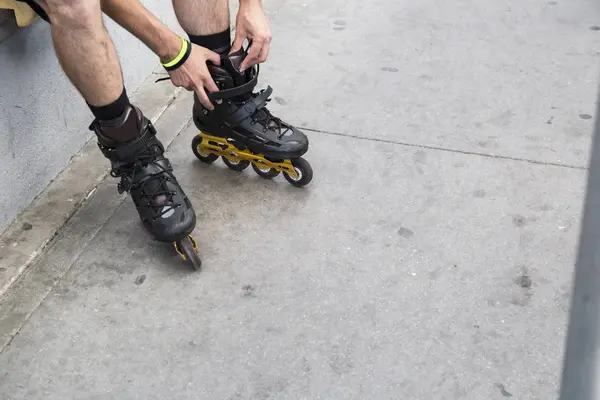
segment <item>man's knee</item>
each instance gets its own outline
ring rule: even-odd
[[[46,11],[52,23],[64,23],[70,26],[83,28],[91,26],[101,20],[101,15],[100,0],[36,0],[39,5]]]

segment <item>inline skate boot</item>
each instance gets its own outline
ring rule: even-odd
[[[196,216],[191,203],[175,178],[172,165],[164,155],[165,148],[157,137],[155,128],[136,106],[131,106],[120,117],[109,121],[94,121],[89,128],[97,134],[99,148],[111,164],[111,176],[121,179],[118,188],[119,193],[128,192],[133,200],[145,230],[157,241],[173,243],[176,251],[185,261],[189,261],[197,271],[201,266],[196,240],[190,235],[196,224]]]
[[[257,174],[266,179],[271,179],[283,172],[285,179],[293,185],[299,187],[305,186],[312,180],[313,172],[309,163],[300,156],[307,152],[309,143],[308,139],[301,131],[277,118],[265,107],[273,90],[270,86],[258,93],[252,93],[258,81],[259,69],[258,65],[240,73],[239,67],[248,53],[243,49],[234,53],[222,56],[220,65],[208,64],[209,70],[220,92],[207,93],[215,108],[211,111],[205,108],[199,101],[198,97],[194,93],[193,121],[201,133],[192,140],[192,149],[197,158],[206,163],[211,163],[220,157],[229,168],[240,172],[251,164]]]

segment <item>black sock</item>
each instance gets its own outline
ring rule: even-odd
[[[87,104],[93,114],[97,120],[106,121],[115,119],[122,115],[131,104],[126,93],[126,89],[123,87],[123,91],[119,98],[113,102],[107,105],[101,106],[94,106]]]
[[[230,27],[228,29],[222,32],[216,34],[196,36],[192,35],[188,35],[191,42],[195,44],[209,49],[221,55],[225,55],[230,51],[231,47],[231,36]]]

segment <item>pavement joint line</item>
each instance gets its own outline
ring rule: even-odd
[[[369,141],[392,144],[408,147],[442,151],[467,155],[479,156],[489,158],[516,161],[539,165],[550,166],[579,170],[589,170],[589,167],[556,162],[549,162],[510,156],[501,155],[454,149],[431,145],[425,145],[379,138],[371,138],[363,136],[343,133],[323,130],[307,127],[301,127],[302,130],[329,135],[337,136]]]
[[[101,184],[105,182],[110,173],[109,169],[104,169],[97,183],[89,191],[84,198],[79,201],[74,203],[67,216],[62,222],[45,240],[41,242],[39,246],[25,262],[20,272],[10,280],[4,288],[0,288],[0,303],[5,294],[20,278],[37,260],[53,242],[59,234],[64,226],[70,222],[77,213],[87,202]],[[175,90],[169,97],[168,101],[164,103],[153,117],[154,121],[160,119],[163,115],[172,105],[182,92],[181,90]],[[26,208],[32,207],[35,203],[37,196]],[[58,174],[47,186],[44,191],[51,185],[58,176]],[[94,138],[90,138],[86,144],[94,140]],[[75,158],[78,153],[75,153],[71,159]],[[5,232],[0,232],[0,236],[4,233]],[[69,167],[68,165],[65,169]]]
[[[573,165],[540,161],[522,158],[466,151],[428,145],[424,145],[379,138],[371,138],[363,136],[341,133],[307,127],[302,127],[303,130],[318,133],[355,139],[384,143],[409,147],[450,152],[454,153],[525,162],[533,164],[552,166],[580,170],[586,170],[589,168]],[[20,332],[22,328],[45,300],[54,292],[56,286],[73,267],[81,257],[88,245],[107,224],[118,209],[126,200],[129,196],[124,196],[117,206],[113,208],[108,219],[101,224],[82,250],[65,271],[60,276],[31,312],[25,318],[13,334],[9,336],[6,345],[0,348],[0,355],[9,347],[13,340]],[[72,213],[69,218],[63,225],[63,227],[70,222],[80,209],[84,207],[91,197],[95,195],[97,188],[109,177],[107,172],[103,180],[97,185],[91,189],[84,199]],[[166,151],[172,146],[174,142],[190,125],[192,121],[191,116],[182,127],[173,137],[166,147]],[[45,245],[42,249],[31,261],[32,263],[37,261],[39,255],[45,251],[53,242],[59,238],[60,233],[57,231],[53,237],[47,241]],[[179,93],[175,93],[171,99],[165,104],[157,117],[158,120],[178,97]],[[27,274],[35,273],[35,269],[28,268],[25,274],[21,274],[18,279],[23,279]],[[0,297],[0,301],[7,295],[8,290]],[[190,190],[195,194],[199,194],[194,190]]]
[[[64,271],[54,282],[47,292],[40,300],[37,304],[26,316],[15,330],[13,334],[8,335],[8,340],[4,346],[0,347],[0,355],[8,348],[16,336],[18,336],[21,330],[31,317],[44,302],[54,291],[59,282],[61,282],[65,275],[69,273],[82,256],[89,245],[105,227],[108,224],[115,213],[130,196],[126,194],[111,211],[108,217],[98,228],[83,247],[78,255]],[[91,190],[77,208],[57,231],[52,238],[46,241],[44,248],[37,253],[32,258],[30,262],[32,264],[38,261],[43,253],[50,248],[54,242],[60,238],[60,232],[66,226],[94,195],[97,191],[98,187],[107,181],[109,175],[107,172],[102,181]],[[0,304],[7,297],[11,289],[17,281],[23,279],[30,274],[35,273],[35,267],[33,268],[28,268],[22,273],[18,277],[5,292],[0,295]],[[166,152],[172,146],[174,142],[190,125],[192,118],[190,117],[180,130],[176,133],[165,147]],[[164,108],[156,119],[157,120],[161,117],[177,98],[180,93],[176,93]]]
[[[40,300],[34,308],[28,313],[15,330],[13,334],[8,336],[8,340],[4,346],[0,348],[0,356],[10,345],[15,337],[19,335],[21,330],[31,317],[44,302],[54,291],[59,282],[61,282],[65,275],[69,273],[73,267],[82,256],[89,245],[96,237],[101,230],[108,224],[115,213],[125,200],[124,197],[111,212],[109,216],[98,228],[90,238],[74,260],[54,282],[45,295]],[[22,279],[29,274],[35,273],[35,268],[29,268],[25,273],[20,275],[18,279]],[[59,238],[60,234],[56,234],[54,239]],[[9,292],[10,288],[3,294],[5,295]],[[75,212],[73,216],[77,213]]]

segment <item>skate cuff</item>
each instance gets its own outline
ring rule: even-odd
[[[148,127],[150,128],[140,137],[131,142],[122,145],[115,148],[111,150],[112,156],[121,161],[126,161],[136,157],[135,156],[145,151],[150,145],[155,144],[155,132],[153,131],[153,127]]]
[[[183,65],[187,60],[191,52],[192,47],[191,43],[187,40],[181,37],[182,43],[182,47],[178,55],[172,60],[166,63],[160,63],[167,71],[171,71],[176,69]]]

